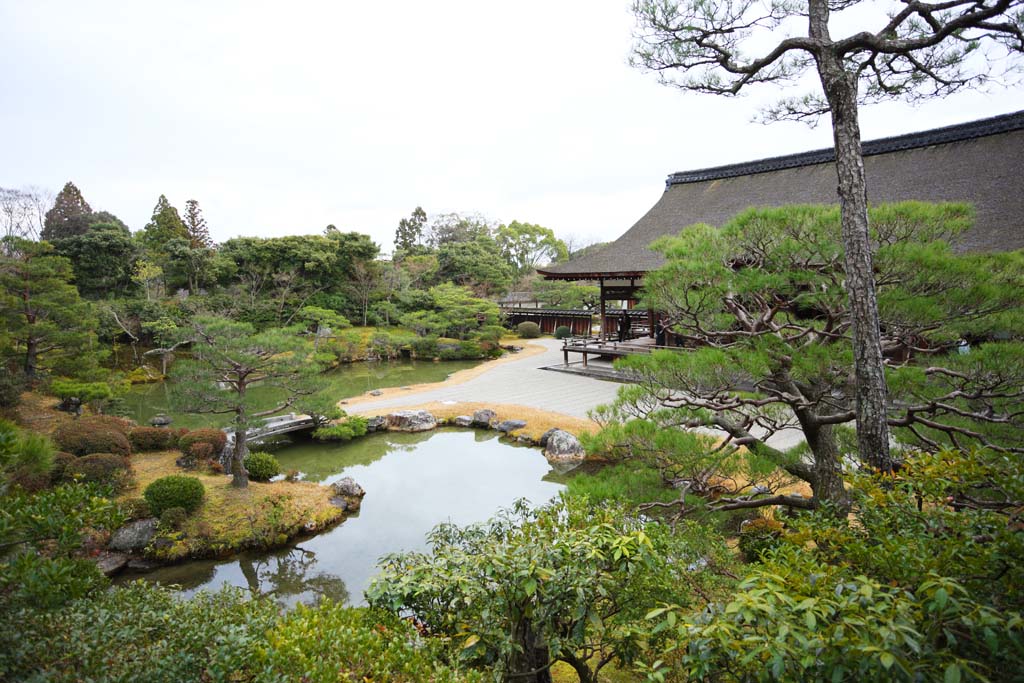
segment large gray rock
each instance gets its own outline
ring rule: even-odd
[[[502,432],[507,434],[511,432],[522,428],[526,426],[526,421],[513,419],[511,420],[505,420],[494,424],[493,428],[497,431]]]
[[[577,437],[563,430],[555,429],[545,434],[546,438],[544,445],[544,453],[547,458],[553,460],[579,460],[585,458],[585,452],[580,442]]]
[[[106,576],[111,576],[121,571],[128,563],[129,559],[127,554],[119,552],[102,551],[94,560],[99,570]]]
[[[453,422],[456,426],[463,427],[471,427],[473,424],[473,418],[470,416],[458,416],[454,418]]]
[[[170,425],[173,421],[171,417],[164,414],[159,414],[152,417],[149,421],[149,425],[156,427],[165,427]]]
[[[331,499],[331,503],[336,506],[347,512],[357,512],[361,506],[362,499],[365,495],[365,491],[355,480],[350,477],[346,477],[336,482],[332,483],[330,487],[335,495]]]
[[[370,433],[386,430],[387,426],[387,420],[385,416],[374,416],[367,419],[367,432]]]
[[[557,428],[551,428],[544,433],[540,438],[537,444],[543,448],[547,446],[548,439],[554,432],[561,431]]]
[[[472,427],[489,428],[491,423],[496,417],[496,413],[489,409],[482,409],[474,412],[472,418]]]
[[[411,410],[405,410],[387,414],[386,419],[388,428],[392,430],[408,432],[416,432],[432,430],[437,427],[437,420],[432,414],[424,410],[413,411]]]
[[[158,520],[154,518],[149,518],[129,523],[114,532],[108,545],[109,549],[126,552],[141,551],[148,545],[157,532]]]

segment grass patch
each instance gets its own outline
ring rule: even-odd
[[[172,561],[221,555],[251,548],[268,548],[282,545],[297,534],[321,531],[345,517],[341,510],[330,503],[331,489],[309,482],[251,482],[245,490],[230,486],[230,476],[200,472],[185,472],[175,465],[175,461],[181,454],[177,450],[132,455],[131,460],[135,475],[134,485],[122,495],[122,499],[140,497],[146,486],[155,479],[172,474],[184,474],[195,477],[203,483],[206,493],[203,503],[187,520],[179,531],[165,532],[152,546],[152,559]]]
[[[609,502],[633,504],[638,504],[656,501],[669,502],[678,499],[678,491],[665,484],[657,470],[648,466],[634,463],[623,462],[599,467],[592,471],[573,472],[566,479],[567,488],[566,495],[570,497],[581,497],[585,496],[595,503]]]

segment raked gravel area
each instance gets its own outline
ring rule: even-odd
[[[536,409],[585,419],[589,410],[599,405],[613,401],[621,383],[578,375],[549,371],[541,368],[562,363],[561,341],[549,338],[529,341],[545,348],[543,353],[514,358],[495,364],[478,375],[463,382],[445,382],[436,387],[373,398],[362,398],[347,410],[358,413],[402,408],[434,402],[505,404],[526,406]],[[797,444],[803,439],[797,430],[790,430],[769,439],[770,446],[784,449]]]

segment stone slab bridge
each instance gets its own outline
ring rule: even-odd
[[[295,413],[265,418],[260,425],[254,426],[247,430],[247,443],[255,443],[267,438],[292,432],[310,430],[316,428],[317,424],[313,418],[307,415],[297,415]],[[222,459],[229,460],[233,452],[235,438],[234,429],[229,427],[223,429],[227,437],[226,444],[222,453]]]

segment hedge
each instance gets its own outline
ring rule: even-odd
[[[125,483],[129,470],[128,460],[124,457],[109,453],[97,453],[77,458],[64,469],[64,478],[88,483],[109,484],[119,487]]]
[[[184,434],[179,438],[178,445],[179,449],[186,453],[190,453],[191,446],[195,443],[207,443],[211,445],[216,453],[220,453],[225,447],[227,438],[225,433],[218,429],[211,429],[207,428],[190,431]]]
[[[178,430],[158,427],[135,427],[128,435],[132,447],[135,452],[160,451],[172,449],[176,447],[182,432]]]
[[[104,421],[99,421],[93,418],[84,418],[64,424],[53,433],[53,440],[61,450],[77,456],[82,456],[97,453],[110,453],[122,456],[128,456],[132,453],[130,442],[123,432],[111,428],[105,425]]]

